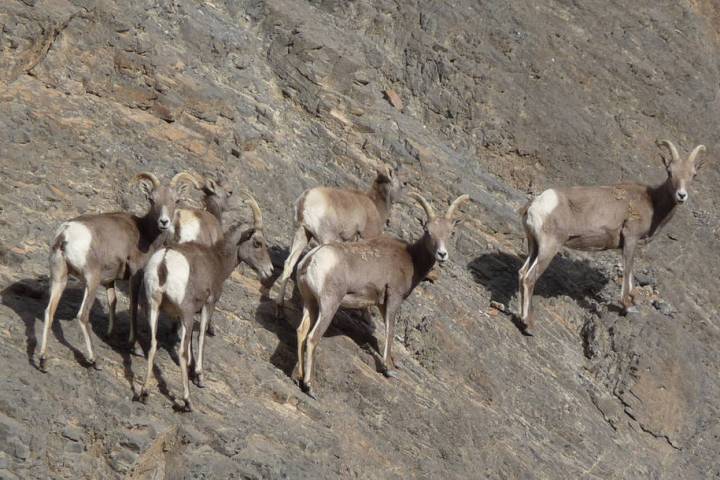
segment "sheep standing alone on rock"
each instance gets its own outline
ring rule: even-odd
[[[298,340],[298,372],[301,388],[314,399],[311,387],[315,348],[326,331],[339,307],[364,308],[374,305],[379,306],[384,317],[386,341],[383,356],[385,376],[394,376],[391,348],[394,336],[395,315],[402,302],[425,277],[437,261],[443,262],[448,259],[447,244],[455,226],[453,215],[458,206],[469,199],[468,195],[459,196],[450,206],[444,216],[437,217],[428,202],[419,194],[411,194],[423,207],[427,215],[423,236],[412,244],[385,235],[366,241],[343,243],[332,243],[316,247],[301,261],[296,274],[298,287],[303,299],[303,315],[301,323],[297,330]]]
[[[681,159],[675,146],[669,140],[663,140],[658,143],[667,146],[673,158],[665,163],[668,177],[663,184],[653,187],[637,183],[620,184],[611,186],[572,187],[547,190],[524,206],[520,213],[527,237],[529,254],[519,273],[519,293],[520,315],[525,325],[526,333],[531,334],[534,327],[534,321],[531,309],[531,301],[536,281],[549,265],[552,259],[563,245],[580,250],[597,250],[622,249],[624,270],[621,300],[626,312],[633,306],[631,292],[633,288],[632,273],[634,254],[639,243],[648,243],[673,216],[677,205],[685,203],[688,198],[687,188],[703,162],[696,162],[696,156],[706,148],[699,144],[685,160]]]
[[[283,273],[280,278],[280,289],[277,299],[278,315],[282,315],[282,308],[284,304],[286,285],[300,256],[310,240],[314,240],[319,244],[350,241],[373,238],[380,235],[390,215],[392,204],[400,198],[402,191],[402,183],[399,178],[399,171],[384,166],[378,169],[376,178],[368,192],[354,190],[323,187],[318,187],[306,190],[295,202],[295,220],[297,227],[290,253],[284,265]]]
[[[130,309],[131,319],[129,341],[132,348],[137,330],[137,296],[141,270],[148,258],[164,239],[164,232],[172,232],[173,219],[178,198],[187,195],[189,175],[183,171],[174,176],[169,187],[161,185],[157,177],[151,173],[144,172],[137,175],[134,180],[139,182],[151,206],[148,212],[141,218],[124,212],[83,215],[63,223],[55,233],[50,252],[50,298],[45,312],[43,333],[39,357],[39,369],[46,371],[46,358],[47,338],[61,296],[67,284],[68,273],[85,281],[85,290],[78,316],[86,345],[88,362],[95,366],[96,360],[88,327],[90,314],[98,285],[103,285],[107,288],[109,326],[107,331],[110,335],[114,321],[116,305],[115,282],[120,279],[130,278]]]
[[[235,225],[224,236],[223,240],[210,247],[197,243],[185,243],[158,250],[150,259],[144,273],[144,284],[148,305],[151,339],[145,383],[134,399],[145,401],[148,395],[148,388],[157,348],[156,333],[159,313],[161,309],[181,322],[181,339],[179,355],[183,387],[184,410],[191,411],[192,405],[189,398],[188,365],[190,357],[194,315],[199,312],[201,316],[198,346],[198,354],[194,372],[196,384],[200,387],[204,387],[203,368],[204,339],[206,328],[213,314],[214,308],[222,293],[223,283],[241,261],[247,262],[264,280],[270,277],[273,269],[263,232],[261,212],[254,199],[250,198],[254,216],[254,226],[244,229],[242,224]]]

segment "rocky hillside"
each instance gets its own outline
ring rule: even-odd
[[[720,478],[720,282],[720,215],[717,211],[720,87],[720,9],[714,0],[620,2],[421,0],[171,0],[8,0],[0,5],[0,350],[0,478],[200,478],[691,479]],[[81,213],[146,208],[142,196],[127,183],[137,171],[150,170],[166,179],[183,169],[224,177],[237,189],[250,188],[262,206],[276,269],[280,269],[292,237],[292,202],[304,189],[318,185],[367,186],[380,162],[404,165],[411,190],[421,191],[439,206],[463,192],[473,197],[438,280],[421,284],[403,306],[395,340],[400,377],[389,381],[377,372],[375,349],[385,341],[379,318],[371,326],[354,312],[340,312],[317,352],[317,402],[302,394],[290,377],[296,358],[297,295],[286,320],[276,320],[270,290],[245,266],[232,275],[215,316],[219,335],[208,340],[206,389],[192,388],[195,413],[177,414],[171,407],[181,385],[169,324],[164,320],[152,394],[146,406],[130,400],[146,369],[146,360],[126,353],[127,295],[120,297],[118,331],[108,339],[105,294],[99,294],[91,320],[103,371],[84,368],[82,338],[76,316],[83,285],[70,282],[49,342],[49,374],[33,367],[47,296],[47,246],[58,223]],[[507,312],[516,310],[516,273],[525,252],[516,210],[531,194],[550,186],[630,180],[662,182],[664,175],[655,140],[673,138],[684,153],[704,142],[710,158],[690,189],[690,200],[636,262],[639,313],[619,316],[619,255],[563,252],[540,280],[536,293],[538,332],[533,339],[522,335]],[[389,231],[408,240],[420,234],[421,209],[407,201],[394,209]],[[249,211],[238,203],[228,219],[249,218]]]

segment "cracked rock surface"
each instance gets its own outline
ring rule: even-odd
[[[270,478],[473,478],[720,479],[720,316],[718,312],[720,231],[719,198],[720,10],[711,0],[614,2],[422,0],[316,0],[157,1],[13,0],[0,4],[0,359],[0,478]],[[83,285],[70,281],[49,340],[49,374],[34,368],[48,288],[47,246],[59,222],[83,213],[146,208],[141,194],[127,184],[136,172],[149,169],[165,179],[183,169],[224,176],[235,189],[250,188],[261,206],[278,274],[292,238],[292,202],[304,189],[318,185],[367,186],[381,161],[403,165],[410,186],[441,206],[462,192],[472,195],[438,279],[421,284],[403,305],[394,341],[399,378],[386,380],[378,371],[375,350],[386,341],[378,314],[370,325],[356,312],[340,312],[317,351],[317,402],[306,397],[289,377],[296,362],[295,329],[299,321],[297,292],[284,321],[274,318],[274,287],[268,292],[249,268],[241,266],[228,281],[215,318],[218,334],[207,341],[205,390],[190,386],[195,412],[181,415],[171,408],[181,387],[170,322],[160,321],[160,347],[148,404],[130,400],[146,370],[146,359],[127,354],[127,293],[120,293],[116,334],[106,338],[107,304],[101,288],[91,318],[102,371],[84,368],[84,346],[76,316]],[[690,188],[690,200],[636,260],[638,313],[617,314],[621,275],[619,254],[562,251],[538,283],[534,300],[539,331],[533,339],[521,335],[508,314],[516,310],[516,273],[526,252],[516,210],[533,194],[555,185],[664,180],[655,140],[672,138],[684,153],[704,142],[709,160]],[[389,231],[407,240],[419,236],[422,211],[409,201],[393,208]],[[228,223],[251,216],[239,202],[226,216]],[[147,328],[141,323],[142,344],[147,349]]]

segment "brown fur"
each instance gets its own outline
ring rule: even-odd
[[[54,240],[50,253],[50,298],[45,313],[43,336],[41,343],[39,368],[46,372],[46,357],[47,339],[61,295],[66,285],[69,273],[85,281],[84,299],[78,316],[86,345],[88,362],[95,364],[95,356],[89,329],[90,313],[98,285],[106,286],[109,309],[108,336],[114,323],[116,302],[115,281],[130,278],[130,344],[134,347],[137,322],[137,296],[141,270],[150,255],[164,242],[166,237],[161,228],[170,226],[178,198],[187,192],[187,184],[180,184],[176,187],[162,186],[154,175],[144,173],[139,176],[142,188],[151,204],[149,211],[142,218],[123,212],[78,216],[68,222],[82,223],[91,233],[90,244],[82,271],[77,270],[66,258],[67,240],[63,229]]]
[[[279,313],[284,302],[286,285],[303,251],[311,240],[321,244],[332,242],[342,242],[373,238],[381,234],[390,215],[392,204],[400,198],[402,190],[402,183],[397,172],[386,166],[378,170],[377,175],[370,189],[365,192],[357,190],[321,187],[306,190],[295,203],[295,219],[297,226],[290,253],[285,263],[280,280],[280,290],[277,301]],[[309,198],[313,199],[313,205],[309,205]]]
[[[297,284],[303,299],[303,318],[298,330],[298,372],[302,388],[312,396],[311,384],[315,348],[326,331],[339,307],[360,308],[377,305],[384,316],[386,331],[386,341],[383,355],[384,373],[388,376],[394,375],[391,348],[394,336],[395,315],[402,302],[435,265],[436,259],[443,261],[447,259],[446,243],[450,238],[455,224],[451,217],[455,207],[470,197],[464,195],[455,200],[444,217],[436,217],[427,208],[428,220],[423,236],[412,244],[391,237],[383,236],[357,242],[325,244],[315,248],[300,263],[297,273]]]
[[[663,141],[672,153],[673,159],[666,163],[668,177],[664,183],[656,187],[635,183],[627,183],[608,186],[574,187],[553,189],[558,199],[557,206],[536,226],[529,217],[529,211],[536,200],[528,203],[521,211],[521,218],[527,234],[529,254],[525,263],[519,271],[519,291],[520,315],[529,334],[534,325],[531,309],[531,299],[536,281],[549,265],[552,259],[562,246],[582,250],[594,250],[623,249],[624,273],[621,301],[625,310],[632,308],[632,270],[635,251],[638,245],[649,242],[673,216],[677,205],[687,199],[687,188],[702,162],[695,162],[696,155],[705,149],[699,145],[686,160],[679,158],[676,148],[669,141]]]
[[[195,378],[197,386],[204,387],[202,368],[205,332],[212,316],[215,306],[221,295],[224,282],[241,261],[245,261],[265,279],[272,275],[272,264],[262,230],[254,227],[243,229],[241,225],[237,225],[228,231],[223,240],[212,246],[203,245],[195,242],[179,244],[156,253],[163,256],[163,260],[159,263],[157,273],[149,270],[145,274],[144,282],[148,305],[151,336],[151,346],[148,355],[148,366],[145,383],[135,399],[144,401],[148,395],[148,387],[157,347],[156,337],[158,314],[161,309],[179,321],[182,329],[179,353],[184,392],[185,411],[191,410],[187,372],[195,313],[201,313],[198,360],[195,365]],[[189,264],[190,272],[182,303],[175,303],[166,293],[163,287],[174,272],[168,269],[166,258],[170,249],[182,255]],[[152,276],[158,275],[158,285],[154,284]]]

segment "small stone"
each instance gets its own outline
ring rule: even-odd
[[[641,287],[655,284],[656,280],[654,276],[650,271],[646,271],[635,272],[634,276],[637,283]]]
[[[0,468],[0,480],[17,480],[20,478],[8,470]]]
[[[403,103],[401,97],[392,89],[387,89],[385,92],[386,97],[390,103],[390,104],[394,106],[397,110],[402,111],[403,107]]]
[[[68,426],[63,430],[62,435],[66,438],[74,442],[79,442],[82,437],[82,431],[79,427]]]
[[[652,305],[654,308],[664,315],[671,316],[673,312],[672,306],[668,303],[662,300],[656,300],[653,300]]]
[[[85,450],[83,444],[75,442],[67,442],[64,448],[64,452],[74,454],[79,454],[84,452]]]
[[[503,304],[499,302],[495,301],[491,301],[490,303],[490,307],[496,310],[504,313],[507,311],[507,307]]]
[[[126,449],[120,449],[122,450],[117,450],[111,453],[111,460],[110,464],[113,469],[121,473],[127,472],[134,465],[139,455]]]

